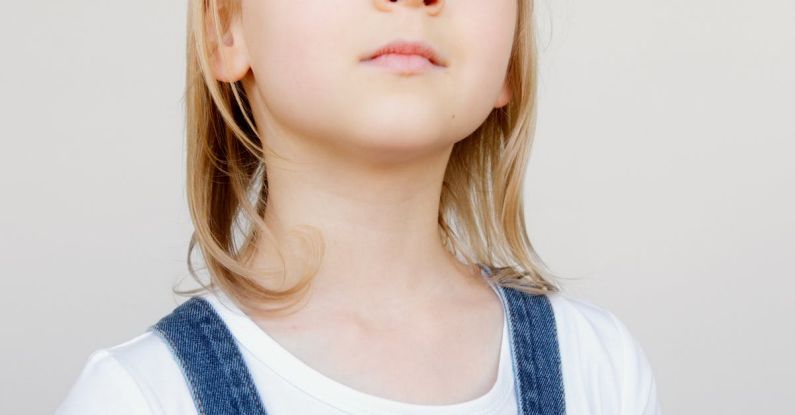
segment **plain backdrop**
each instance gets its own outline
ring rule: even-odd
[[[570,294],[613,311],[641,342],[652,364],[665,414],[791,414],[795,367],[795,253],[795,3],[791,0],[603,0],[538,0],[541,66],[538,130],[527,179],[527,217],[532,242],[553,271],[580,279],[564,284]],[[0,290],[0,413],[51,414],[65,395],[92,351],[134,338],[185,299],[171,294],[172,284],[187,275],[186,252],[192,227],[185,202],[183,85],[186,1],[143,0],[131,2],[41,0],[6,4],[0,18],[2,69],[0,80],[0,190],[0,262],[3,269]]]

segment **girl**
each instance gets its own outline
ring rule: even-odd
[[[190,0],[187,83],[188,198],[195,229],[189,252],[198,244],[211,280],[200,289],[181,293],[192,297],[139,336],[92,354],[58,413],[72,414],[659,414],[654,378],[645,354],[624,325],[609,311],[565,295],[528,241],[523,220],[522,181],[532,142],[537,76],[532,0]]]

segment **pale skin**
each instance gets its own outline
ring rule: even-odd
[[[453,145],[476,129],[494,108],[506,105],[512,97],[505,75],[512,45],[517,9],[516,0],[448,0],[425,6],[422,0],[345,0],[241,0],[242,14],[233,19],[220,47],[224,61],[217,52],[212,59],[214,77],[229,82],[241,80],[249,97],[260,134],[267,145],[287,160],[266,156],[270,200],[264,220],[278,236],[297,226],[309,225],[320,230],[325,243],[325,253],[310,296],[301,309],[286,317],[254,320],[289,351],[326,376],[364,392],[390,399],[420,404],[450,404],[473,399],[486,393],[495,382],[504,314],[498,298],[476,271],[463,265],[444,249],[438,230],[437,215],[444,171]],[[360,62],[362,55],[396,39],[421,40],[431,44],[449,63],[443,70],[405,76],[367,67]],[[259,246],[254,264],[278,263],[272,246]],[[289,256],[289,243],[281,245]]]

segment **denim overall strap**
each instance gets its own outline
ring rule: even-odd
[[[519,415],[565,415],[565,404],[560,355],[554,316],[550,301],[546,295],[533,295],[512,288],[499,286],[499,290],[503,293],[508,310],[514,364]]]
[[[167,342],[180,365],[190,388],[198,413],[204,415],[242,414],[251,415],[267,415],[266,411],[241,354],[232,335],[223,321],[206,300],[200,297],[194,297],[176,308],[150,328]]]
[[[549,298],[545,295],[534,295],[512,288],[497,284],[489,278],[494,274],[491,266],[484,263],[477,263],[484,277],[496,288],[507,314],[513,363],[515,384],[519,415],[565,415],[565,396],[555,318]]]

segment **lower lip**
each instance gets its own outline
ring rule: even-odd
[[[406,74],[419,73],[443,67],[433,64],[425,57],[418,55],[392,54],[385,54],[362,62],[366,64],[387,69],[393,72]]]

